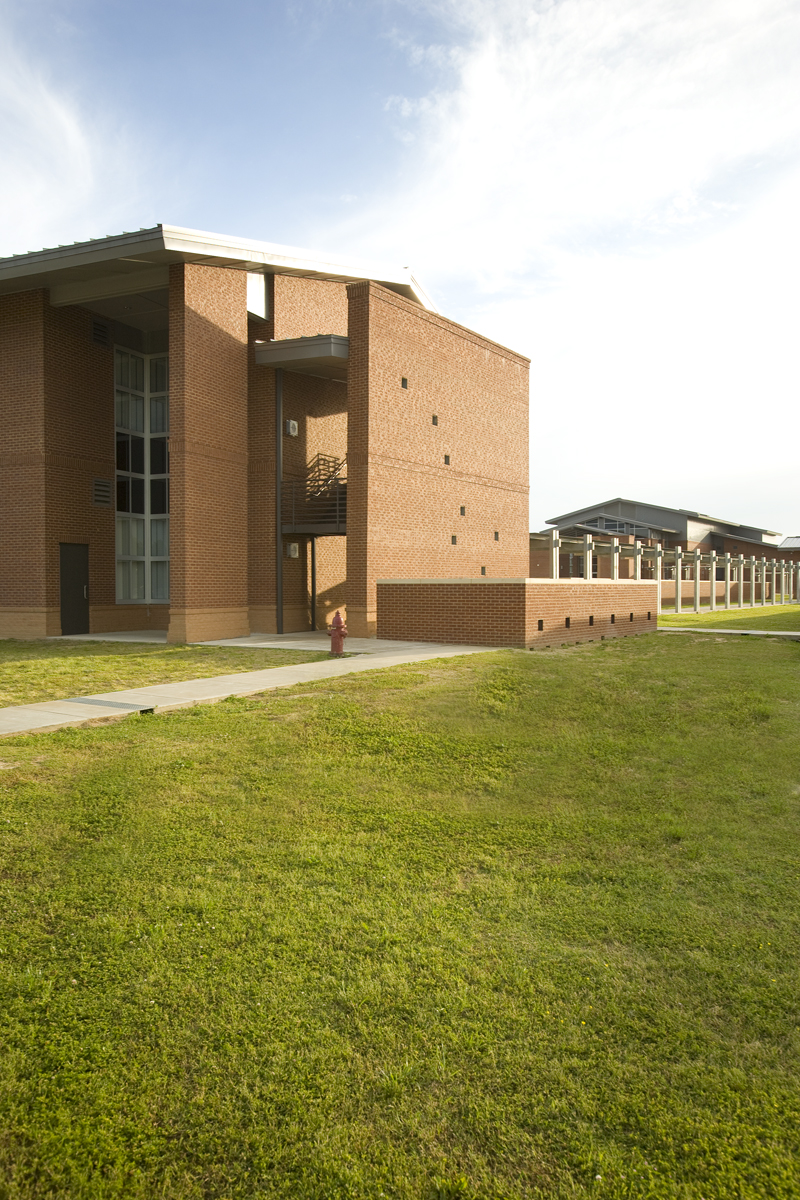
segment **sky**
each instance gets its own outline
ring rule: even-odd
[[[411,266],[443,314],[531,357],[531,529],[554,516],[617,496],[700,511],[793,535],[800,533],[799,481],[800,338],[800,0],[225,0],[0,0],[0,256],[165,223]]]

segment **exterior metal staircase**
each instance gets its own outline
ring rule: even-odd
[[[281,483],[281,510],[282,532],[286,534],[303,534],[313,536],[340,536],[346,534],[346,509],[347,499],[346,460],[329,455],[317,454],[307,466],[305,476],[301,479],[285,481]]]

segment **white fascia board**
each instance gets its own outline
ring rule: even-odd
[[[172,226],[162,225],[165,249],[191,257],[203,256],[228,260],[237,259],[243,263],[274,269],[269,273],[283,273],[317,276],[321,278],[344,282],[365,279],[406,289],[426,308],[436,311],[427,294],[408,268],[399,270],[372,262],[344,262],[328,259],[303,249],[284,245],[218,235],[213,233]]]

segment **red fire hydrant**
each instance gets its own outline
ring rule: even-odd
[[[348,636],[346,625],[340,614],[339,610],[337,610],[331,624],[327,631],[331,641],[330,654],[333,656],[342,656],[344,649],[344,639]]]

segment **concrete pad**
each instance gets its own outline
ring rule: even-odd
[[[676,634],[694,634],[744,636],[769,637],[800,641],[800,631],[766,631],[746,629],[719,629],[712,627],[693,628],[689,627],[675,627],[657,629],[657,633]]]
[[[131,642],[135,643],[166,644],[167,638],[166,630],[141,630],[139,631],[121,631],[101,633],[75,634],[50,637],[43,640],[84,641]]]

